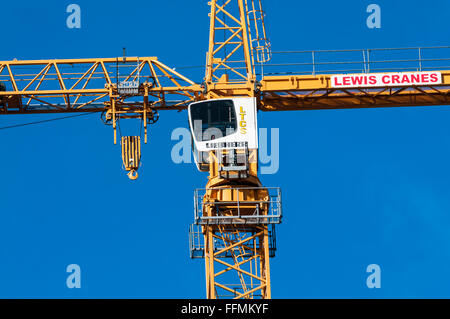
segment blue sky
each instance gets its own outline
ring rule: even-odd
[[[450,292],[450,125],[450,111],[445,107],[316,111],[289,113],[259,113],[260,128],[280,128],[280,169],[278,174],[261,176],[264,185],[283,187],[284,222],[277,230],[278,256],[271,261],[272,294],[277,298],[450,298]],[[143,148],[143,165],[140,179],[131,183],[121,169],[120,147],[112,144],[112,131],[103,125],[97,115],[27,127],[0,131],[1,148],[0,207],[0,298],[205,298],[204,261],[188,259],[188,226],[193,220],[193,190],[206,184],[207,175],[197,172],[194,165],[173,163],[170,154],[175,142],[170,139],[172,129],[187,126],[187,113],[163,112],[157,125],[151,128],[149,144]],[[167,65],[178,67],[204,64],[208,41],[208,7],[205,1],[75,1],[82,9],[82,28],[75,30],[66,28],[66,7],[72,2],[43,0],[2,2],[0,60],[23,59],[109,57],[121,56],[124,46],[129,56],[157,56]],[[274,50],[346,49],[448,45],[450,4],[447,0],[374,1],[382,8],[382,29],[372,30],[366,27],[368,1],[331,1],[265,0],[268,28]],[[382,289],[368,289],[366,285],[366,266],[373,263],[381,265]],[[66,288],[66,265],[79,264],[82,271],[82,289]],[[39,120],[48,116],[0,116],[0,126]],[[187,70],[184,74],[198,82],[202,81],[203,69]]]

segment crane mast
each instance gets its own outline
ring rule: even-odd
[[[227,146],[210,150],[207,156],[209,165],[209,178],[205,189],[195,192],[196,210],[195,222],[190,229],[191,256],[205,258],[206,286],[207,298],[232,297],[236,299],[271,298],[270,264],[269,259],[275,255],[275,225],[281,222],[281,193],[279,188],[268,188],[263,186],[258,177],[258,143],[252,143],[252,139],[257,140],[257,136],[251,137],[250,131],[257,135],[256,115],[258,96],[255,68],[255,48],[257,60],[264,59],[268,46],[268,40],[265,36],[265,27],[262,21],[264,14],[260,1],[252,0],[250,8],[248,0],[226,1],[211,0],[210,35],[205,79],[206,99],[222,99],[223,104],[213,106],[216,111],[220,108],[226,109],[229,115],[233,110],[241,133],[232,132],[232,137],[241,134],[245,143],[235,147],[233,143],[226,143],[227,137],[218,140]],[[208,101],[198,103],[211,107]],[[227,109],[226,102],[234,104]],[[252,39],[252,28],[256,37]],[[208,111],[213,114],[214,110]]]
[[[147,143],[147,125],[156,123],[162,110],[188,110],[194,146],[194,154],[199,170],[210,173],[205,188],[195,190],[195,218],[189,232],[191,257],[205,259],[206,298],[230,297],[239,299],[271,298],[270,258],[276,255],[275,225],[282,221],[281,190],[277,187],[264,187],[258,176],[257,111],[313,110],[413,106],[450,105],[450,70],[440,70],[376,74],[366,70],[355,75],[335,72],[320,74],[314,71],[308,74],[257,76],[255,66],[270,61],[272,54],[264,20],[265,14],[260,0],[210,0],[210,30],[205,75],[202,83],[196,83],[153,57],[135,57],[80,59],[65,59],[18,61],[0,61],[0,115],[98,112],[105,124],[113,126],[114,144],[118,141],[117,128],[121,120],[137,119],[142,121],[144,128],[144,143]],[[141,136],[121,136],[122,158],[130,179],[136,179],[140,161]],[[211,128],[216,133],[206,134]],[[197,121],[200,125],[197,134]]]

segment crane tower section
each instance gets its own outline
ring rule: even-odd
[[[207,187],[195,191],[195,218],[190,230],[190,242],[191,258],[205,258],[206,286],[207,298],[231,297],[238,299],[271,298],[270,264],[269,259],[275,255],[275,225],[281,222],[281,192],[279,188],[264,187],[258,177],[258,140],[257,109],[260,103],[255,72],[255,62],[266,62],[270,57],[270,46],[266,34],[261,1],[257,0],[211,0],[210,38],[205,77],[205,101],[189,104],[189,119],[192,136],[194,157],[200,171],[209,171]]]

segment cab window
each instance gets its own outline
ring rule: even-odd
[[[221,100],[219,101],[207,101],[191,105],[190,112],[191,112],[190,116],[192,123],[191,123],[197,140],[206,141],[225,136],[235,133],[237,129],[237,123],[233,100]],[[213,134],[205,134],[205,131],[211,128],[218,129],[222,135],[217,137]],[[201,129],[195,125],[200,125],[201,121]],[[198,136],[201,131],[202,137]]]

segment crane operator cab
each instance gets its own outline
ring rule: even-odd
[[[197,167],[201,171],[209,171],[210,153],[214,154],[219,165],[220,174],[225,178],[245,178],[249,170],[249,154],[252,152],[257,152],[258,146],[257,119],[257,114],[256,98],[229,98],[209,100],[193,103],[189,105],[189,121],[192,139],[192,146],[194,157]],[[258,156],[252,156],[256,162]]]

